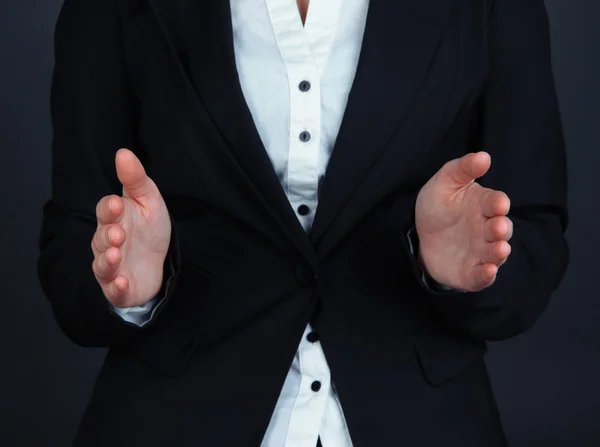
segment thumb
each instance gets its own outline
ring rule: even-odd
[[[127,149],[120,149],[116,155],[115,162],[117,175],[123,187],[123,194],[135,200],[146,197],[158,190],[153,181],[148,177],[142,164],[135,154],[131,151]]]
[[[482,151],[480,152],[468,154],[460,158],[452,160],[445,165],[440,172],[446,180],[458,186],[465,186],[471,183],[475,180],[483,176],[489,169],[491,165],[491,156],[487,153]]]

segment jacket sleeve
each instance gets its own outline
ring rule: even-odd
[[[514,234],[511,242],[512,252],[506,264],[501,267],[495,283],[481,292],[469,293],[434,291],[423,285],[429,296],[434,314],[446,328],[460,335],[483,341],[505,339],[524,332],[536,322],[548,304],[551,294],[561,281],[568,263],[568,249],[564,234],[567,225],[566,156],[551,64],[548,17],[542,0],[495,0],[490,11],[489,34],[490,70],[482,101],[480,149],[489,152],[492,158],[492,170],[480,181],[483,186],[504,191],[511,199],[510,217],[514,224]]]
[[[55,33],[55,62],[51,90],[51,108],[53,131],[52,156],[52,197],[44,206],[42,227],[39,241],[40,253],[37,265],[38,276],[43,291],[51,303],[56,320],[63,331],[73,342],[85,346],[107,346],[119,343],[143,329],[122,319],[112,311],[92,271],[93,256],[91,242],[97,226],[95,212],[97,202],[107,194],[121,194],[122,188],[117,178],[114,163],[116,151],[122,147],[131,148],[143,160],[144,153],[135,142],[135,107],[126,76],[120,23],[114,2],[107,0],[66,0],[59,15]],[[167,297],[172,291],[178,270],[179,257],[174,224],[173,233],[164,273],[164,281],[161,295]]]

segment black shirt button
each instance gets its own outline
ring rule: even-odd
[[[309,342],[312,343],[316,343],[318,340],[319,342],[319,337],[317,333],[318,332],[310,332],[306,337]]]
[[[299,90],[303,92],[306,92],[310,90],[311,86],[311,84],[307,81],[301,81],[299,85]]]
[[[300,133],[299,137],[301,141],[306,143],[307,142],[311,139],[311,135],[309,132],[305,131],[304,131]]]
[[[315,381],[311,384],[311,388],[314,392],[318,392],[321,388],[321,382],[319,381]]]
[[[310,212],[310,208],[306,205],[302,204],[304,205],[300,205],[297,210],[298,212],[301,216],[305,216],[309,214]]]
[[[312,268],[304,263],[299,263],[296,268],[296,277],[299,282],[306,285],[312,284],[316,280],[316,276]]]

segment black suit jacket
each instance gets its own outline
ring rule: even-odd
[[[303,231],[284,194],[254,126],[240,88],[233,55],[229,1],[176,0],[67,0],[58,19],[52,98],[53,132],[53,196],[44,209],[39,276],[58,323],[70,339],[83,346],[110,346],[75,443],[82,446],[259,446],[306,323],[310,321],[318,331],[354,443],[356,447],[460,445],[464,447],[501,446],[505,443],[483,359],[487,341],[505,339],[525,331],[538,319],[564,272],[567,263],[565,154],[550,59],[547,16],[541,0],[371,0],[358,71],[322,188],[319,206],[310,235]],[[413,224],[414,202],[420,187],[447,161],[477,149],[490,152],[494,165],[480,183],[506,192],[512,200],[513,252],[494,285],[478,293],[437,293],[425,288],[405,236]],[[165,269],[164,303],[149,327],[132,326],[111,313],[92,272],[91,240],[96,228],[95,205],[102,196],[121,191],[114,168],[115,151],[122,146],[134,149],[163,193],[175,228]]]

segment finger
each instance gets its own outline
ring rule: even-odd
[[[498,216],[505,216],[510,210],[510,199],[503,191],[487,190],[482,196],[481,203],[481,207],[483,215],[489,218],[492,218]]]
[[[104,197],[97,203],[96,210],[96,214],[98,222],[101,225],[111,224],[120,221],[124,214],[124,204],[122,198],[116,195],[109,195]]]
[[[125,231],[119,223],[116,224],[100,226],[96,232],[92,241],[92,248],[96,255],[103,253],[111,247],[121,247],[127,237]]]
[[[465,186],[482,176],[488,171],[491,165],[491,158],[489,154],[485,152],[477,152],[468,154],[460,158],[448,162],[443,169],[449,180],[456,184],[456,186]]]
[[[504,216],[499,216],[489,219],[488,219],[484,225],[484,237],[487,242],[505,241],[509,241],[512,237],[513,231],[513,223],[508,217]]]
[[[124,194],[133,199],[140,199],[148,196],[158,191],[156,186],[152,180],[148,177],[142,164],[134,153],[127,149],[121,149],[116,153],[115,163],[118,177],[123,187]]]
[[[481,262],[486,263],[490,263],[498,266],[504,263],[509,256],[511,252],[511,247],[509,243],[505,241],[496,241],[498,242],[487,243],[486,245],[485,252],[481,258]]]
[[[472,280],[471,285],[468,291],[477,292],[482,290],[490,286],[495,282],[497,275],[498,271],[498,267],[494,264],[488,263],[483,263],[485,264],[480,264],[474,267],[472,274]]]
[[[127,307],[127,294],[129,290],[129,280],[124,275],[119,275],[112,281],[104,287],[105,296],[110,303],[118,307]]]
[[[121,250],[116,247],[111,247],[106,252],[102,253],[96,257],[92,264],[92,268],[95,275],[99,282],[103,284],[112,281],[117,273],[122,257]]]

